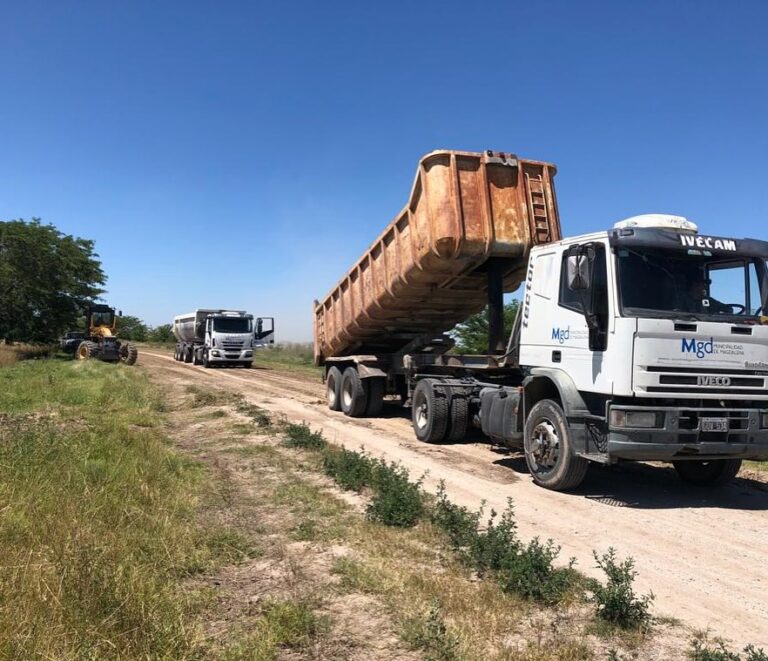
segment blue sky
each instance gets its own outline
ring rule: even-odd
[[[108,276],[106,300],[156,326],[193,307],[235,307],[277,318],[278,340],[310,340],[312,300],[323,296],[405,203],[419,156],[436,148],[509,151],[558,164],[557,192],[565,234],[603,229],[616,220],[647,211],[677,213],[695,219],[706,233],[767,238],[768,185],[768,3],[760,1],[720,2],[508,2],[450,2],[161,2],[5,2],[0,10],[0,219],[41,217],[68,233],[94,239]]]

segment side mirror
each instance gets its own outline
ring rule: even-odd
[[[592,265],[594,260],[594,250],[587,247],[579,246],[568,255],[567,262],[567,278],[568,288],[572,291],[585,291],[591,288]]]

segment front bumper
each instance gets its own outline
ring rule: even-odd
[[[221,349],[211,349],[208,353],[208,357],[209,363],[239,363],[252,362],[253,358],[253,353],[252,349],[245,349],[237,351]]]
[[[758,409],[716,409],[667,407],[611,406],[611,411],[647,411],[652,410],[658,414],[658,425],[654,428],[634,428],[610,426],[607,439],[607,452],[610,458],[618,459],[667,461],[689,459],[741,458],[760,460],[768,458],[768,428],[761,428],[762,411]],[[702,431],[702,418],[728,418],[728,431]]]

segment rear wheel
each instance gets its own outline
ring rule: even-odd
[[[412,424],[416,437],[421,441],[431,443],[439,442],[445,439],[449,421],[448,401],[445,393],[436,379],[421,379],[414,390],[412,398]]]
[[[138,351],[134,344],[128,343],[123,343],[120,348],[120,361],[127,365],[133,365],[136,363],[138,356]]]
[[[76,357],[80,360],[87,360],[96,357],[98,352],[98,346],[93,342],[85,340],[79,344],[76,353]]]
[[[538,402],[533,406],[528,416],[525,427],[524,446],[526,462],[535,482],[546,488],[559,491],[575,488],[584,480],[588,467],[588,461],[573,454],[570,431],[565,415],[559,403],[553,400],[544,399]]]
[[[189,348],[183,350],[182,358],[183,362],[187,363],[191,363],[193,358],[193,350],[190,346]]]
[[[367,379],[368,389],[368,401],[366,411],[366,416],[373,417],[380,415],[383,408],[385,390],[386,388],[386,379],[381,377],[372,377]]]
[[[193,350],[192,353],[192,364],[194,365],[198,365],[202,363],[202,359],[201,352],[198,350]]]
[[[342,374],[341,391],[341,408],[344,413],[351,417],[362,417],[365,413],[368,400],[368,392],[367,385],[360,377],[355,367],[347,367]]]
[[[716,460],[693,460],[673,462],[674,467],[681,479],[686,482],[697,485],[720,485],[728,482],[735,478],[741,467],[742,459],[718,459]]]
[[[469,403],[467,398],[461,394],[455,394],[451,397],[450,408],[450,422],[447,440],[452,441],[458,441],[463,439],[466,435],[468,427],[469,417]]]
[[[341,392],[342,374],[338,367],[334,366],[328,370],[326,378],[326,397],[329,409],[333,411],[341,411]]]

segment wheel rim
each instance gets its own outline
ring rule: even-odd
[[[416,426],[419,430],[423,430],[428,426],[430,413],[428,400],[423,393],[419,392],[415,398],[414,404],[413,404],[415,413],[414,418]]]
[[[351,379],[347,379],[345,383],[343,383],[343,387],[342,400],[345,407],[351,407],[353,400],[352,384]]]
[[[328,403],[332,406],[336,405],[336,384],[335,379],[332,377],[327,380],[327,397]]]
[[[88,355],[88,352],[87,347],[80,347],[78,351],[78,358],[81,360],[87,359]]]
[[[556,467],[560,455],[559,438],[555,425],[548,419],[544,418],[538,422],[532,431],[530,439],[530,447],[528,453],[537,469],[547,473]]]

